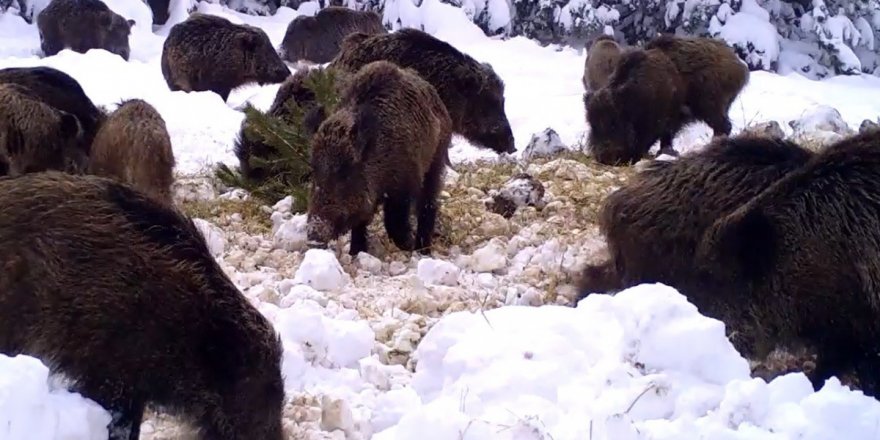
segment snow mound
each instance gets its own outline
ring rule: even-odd
[[[632,287],[615,295],[591,295],[574,308],[554,306],[534,307],[505,307],[480,313],[458,312],[445,316],[427,333],[415,353],[417,366],[412,385],[423,403],[405,413],[398,424],[373,436],[373,440],[496,439],[552,438],[556,440],[609,439],[778,439],[877,438],[880,421],[880,402],[841,386],[835,378],[817,393],[803,374],[788,374],[769,383],[749,377],[749,366],[725,337],[724,323],[700,315],[695,307],[671,287],[655,284]]]
[[[533,158],[551,156],[559,153],[568,149],[568,148],[561,140],[557,132],[549,127],[540,133],[533,134],[522,155],[523,160],[529,160]]]
[[[309,249],[305,254],[302,262],[296,272],[294,279],[296,283],[308,285],[317,290],[322,291],[333,291],[341,289],[347,282],[348,275],[345,273],[335,255],[330,251],[322,249]]]
[[[823,133],[834,134],[833,139],[853,134],[854,132],[843,119],[841,113],[835,108],[825,105],[819,105],[805,111],[800,118],[789,122],[790,126],[794,131],[795,136],[800,136],[811,135],[815,137],[819,136]]]
[[[50,384],[49,369],[36,358],[23,355],[12,357],[0,354],[0,439],[7,440],[97,440],[106,439],[108,435],[107,427],[111,420],[110,414],[95,402],[80,395],[56,388]]]

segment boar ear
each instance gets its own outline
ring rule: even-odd
[[[366,106],[361,106],[357,109],[352,129],[352,143],[354,147],[357,161],[362,160],[375,143],[375,139],[378,131],[378,120],[372,109]]]
[[[60,127],[61,133],[64,138],[73,138],[79,136],[80,132],[80,125],[78,119],[74,116],[70,114],[65,112],[60,112]]]
[[[130,19],[125,22],[128,24],[129,29],[131,29],[136,23],[136,21],[131,19]]]

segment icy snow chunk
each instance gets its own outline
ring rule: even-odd
[[[818,105],[804,112],[800,118],[789,122],[790,127],[794,130],[796,135],[807,134],[820,131],[831,132],[844,136],[853,135],[853,131],[843,119],[839,111],[832,107],[825,105]]]
[[[307,285],[301,284],[297,284],[292,280],[287,279],[278,284],[280,292],[283,296],[279,304],[280,307],[285,308],[291,307],[296,303],[303,300],[310,300],[315,302],[324,307],[328,304],[328,300],[325,294]]]
[[[319,364],[325,361],[338,368],[355,366],[355,362],[370,355],[375,338],[374,332],[365,321],[354,321],[330,318],[324,315],[324,309],[315,302],[303,301],[292,307],[278,311],[275,320],[275,326],[285,343],[299,346],[306,360]]]
[[[102,440],[108,437],[108,425],[111,420],[111,415],[97,403],[78,394],[50,386],[49,369],[37,359],[29,356],[19,355],[12,357],[0,354],[0,440]]]
[[[519,173],[510,178],[502,187],[500,191],[496,191],[490,192],[492,199],[488,206],[491,212],[498,214],[505,218],[510,218],[518,207],[531,206],[542,208],[545,204],[543,199],[545,191],[544,185],[528,173]]]
[[[342,288],[346,284],[348,276],[342,268],[334,253],[323,249],[309,249],[305,254],[303,260],[297,270],[294,277],[295,282],[301,284],[306,284],[315,289],[321,291],[336,291]]]
[[[219,258],[224,254],[226,238],[223,230],[210,222],[199,218],[193,218],[193,222],[205,238],[209,250],[215,259]]]
[[[284,219],[284,214],[280,211],[274,211],[270,218],[273,224],[272,231],[272,237],[275,247],[289,251],[301,251],[306,249],[307,237],[307,215],[303,214],[299,215],[295,215],[288,219]]]
[[[548,127],[540,133],[533,134],[522,154],[522,159],[527,161],[534,158],[552,156],[569,149],[561,140],[557,132],[553,129]]]
[[[425,284],[434,284],[450,286],[454,286],[458,284],[458,277],[461,270],[454,264],[447,261],[429,258],[423,258],[418,262],[417,269],[417,275]]]
[[[504,268],[507,264],[506,248],[499,239],[493,237],[487,244],[473,252],[469,259],[469,267],[476,272],[490,272],[497,271]]]

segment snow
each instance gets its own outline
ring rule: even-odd
[[[832,379],[817,394],[802,374],[788,374],[769,383],[749,377],[749,366],[726,339],[722,322],[699,315],[696,308],[671,287],[656,284],[633,287],[613,296],[592,294],[575,308],[548,306],[542,308],[510,306],[479,313],[461,312],[447,315],[428,332],[416,351],[417,366],[412,385],[422,404],[407,411],[396,425],[373,436],[374,440],[433,439],[523,439],[527,438],[580,439],[681,439],[690,438],[737,439],[777,439],[876,438],[880,433],[880,402],[848,391]]]
[[[39,360],[30,356],[20,355],[12,357],[0,354],[0,439],[7,440],[102,440],[108,437],[107,427],[111,419],[110,414],[93,401],[59,387],[55,385],[49,374],[49,369]]]
[[[502,190],[521,203],[515,220],[486,212],[471,231],[491,238],[465,251],[455,249],[429,257],[388,254],[371,241],[375,254],[346,255],[332,249],[307,249],[306,216],[291,214],[292,198],[283,199],[265,213],[272,229],[264,235],[242,232],[242,214],[231,213],[222,225],[196,218],[214,256],[244,294],[274,324],[284,344],[283,370],[289,403],[284,415],[290,438],[406,440],[461,439],[685,439],[699,436],[716,439],[864,439],[880,437],[880,403],[831,380],[817,393],[802,374],[790,374],[768,382],[749,378],[748,364],[725,339],[723,323],[704,317],[673,288],[657,285],[638,286],[614,296],[593,295],[574,308],[557,307],[547,293],[551,275],[579,267],[599,245],[588,230],[569,231],[577,190],[611,177],[572,159],[556,159],[547,163],[522,163],[528,176],[540,177],[547,190],[543,198],[528,179],[512,179]],[[0,68],[43,65],[59,68],[76,78],[95,103],[111,110],[123,99],[138,97],[154,105],[167,122],[179,174],[177,201],[212,200],[219,195],[194,176],[216,161],[238,165],[231,148],[243,117],[240,109],[246,102],[266,110],[279,86],[246,86],[234,91],[226,103],[212,92],[170,92],[161,74],[159,59],[164,35],[192,9],[263,28],[277,47],[293,17],[317,11],[315,2],[304,3],[297,11],[283,6],[272,16],[248,16],[214,3],[173,0],[169,23],[154,30],[144,21],[146,5],[114,0],[110,7],[135,21],[130,62],[100,49],[81,54],[67,50],[49,58],[39,58],[39,33],[17,16],[0,14]],[[472,2],[463,10],[436,0],[386,2],[383,19],[395,27],[410,26],[424,29],[480,61],[490,63],[505,83],[506,110],[517,142],[516,159],[582,149],[585,132],[581,79],[585,54],[573,48],[544,47],[523,37],[489,39],[468,19],[465,11],[504,10],[505,1]],[[775,43],[756,3],[744,2],[741,11],[721,17],[726,40],[753,44],[758,60],[778,60],[782,74],[756,71],[730,110],[735,132],[755,123],[774,121],[791,135],[793,120],[801,132],[844,131],[880,114],[880,78],[862,75],[824,79],[815,53],[789,40]],[[28,357],[0,358],[0,439],[102,439],[108,415],[91,402],[47,385],[46,368]],[[695,123],[676,138],[674,147],[682,153],[699,148],[712,136],[707,126]],[[455,164],[498,156],[456,137],[449,156]],[[147,417],[142,438],[156,440],[180,438],[173,422]],[[589,13],[603,24],[620,19],[616,11],[601,6]],[[537,203],[553,214],[545,223],[517,224],[535,213]],[[489,199],[495,190],[469,186],[466,197]],[[562,228],[582,239],[575,245],[558,236]],[[494,26],[510,26],[509,18],[493,12]],[[229,200],[246,199],[241,190],[218,196]],[[469,181],[472,176],[449,172],[449,180]],[[28,429],[26,437],[11,435],[9,429]],[[861,32],[866,23],[856,20],[854,29]],[[478,303],[479,312],[462,312]]]

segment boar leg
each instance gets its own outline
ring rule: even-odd
[[[672,145],[673,139],[673,133],[664,133],[660,139],[660,148],[657,155],[667,154],[673,156],[679,156],[678,152],[674,149]]]
[[[109,440],[138,440],[140,436],[140,429],[143,418],[144,406],[142,403],[132,401],[127,404],[117,405],[110,405],[109,408],[112,415],[112,419],[108,427],[109,435]]]
[[[442,183],[443,172],[446,164],[440,160],[435,160],[425,177],[420,195],[418,209],[418,223],[417,227],[415,248],[423,255],[430,255],[431,251],[433,234],[435,229],[436,220],[438,209],[438,197]],[[444,154],[448,157],[448,152]]]
[[[384,202],[383,210],[384,212],[384,225],[389,237],[398,248],[405,251],[413,251],[412,227],[410,220],[410,213],[412,202],[411,197],[407,194],[398,194],[389,194]]]
[[[363,223],[352,228],[351,235],[351,239],[349,253],[350,255],[355,256],[360,252],[367,252],[368,248],[367,229],[368,223]]]

